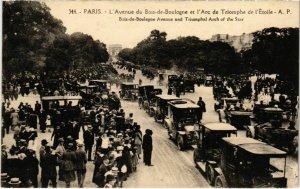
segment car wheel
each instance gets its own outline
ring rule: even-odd
[[[224,176],[222,175],[220,175],[216,177],[215,182],[215,188],[227,188],[228,186],[228,185]]]
[[[205,171],[206,173],[206,177],[209,184],[211,185],[213,184],[215,180],[215,176],[213,167],[209,164],[207,162]]]
[[[184,140],[182,136],[180,135],[178,135],[177,138],[177,145],[179,150],[182,151],[184,150]]]
[[[199,155],[199,150],[197,149],[195,149],[193,153],[193,159],[196,166],[197,166],[197,162],[201,161],[200,160]]]
[[[158,122],[157,115],[158,114],[154,114],[154,118],[155,122]]]

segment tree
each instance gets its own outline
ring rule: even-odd
[[[227,75],[235,73],[240,73],[240,60],[238,55],[235,51],[234,48],[227,43],[221,42],[213,42],[208,45],[207,54],[208,57],[205,66],[205,72],[219,74],[223,75]]]
[[[278,28],[272,27],[270,28],[266,28],[261,31],[254,32],[254,38],[252,48],[252,63],[254,67],[265,73],[277,73],[283,78],[287,80],[292,81],[298,87],[299,69],[299,28]]]
[[[46,47],[53,42],[55,36],[64,33],[66,29],[65,28],[60,20],[54,18],[50,13],[50,9],[43,3],[32,1],[17,1],[19,2],[11,1],[3,2],[3,72],[5,75],[9,75],[14,72],[32,71],[39,67],[43,66],[43,63],[45,59]]]

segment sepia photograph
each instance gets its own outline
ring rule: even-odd
[[[44,0],[20,1],[8,0],[1,2],[2,35],[1,52],[1,114],[1,188],[8,188],[221,188],[299,188],[298,148],[299,132],[299,0],[128,0]]]

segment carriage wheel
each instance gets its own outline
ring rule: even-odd
[[[209,164],[207,162],[205,170],[206,174],[206,177],[209,184],[211,185],[213,184],[215,180],[215,176],[213,167]]]
[[[201,161],[200,160],[199,153],[199,149],[198,148],[194,150],[193,155],[193,160],[196,166],[197,166],[197,162]]]
[[[228,185],[224,176],[222,175],[220,175],[216,177],[215,182],[215,187],[218,188],[227,188],[228,186]]]

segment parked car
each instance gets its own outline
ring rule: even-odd
[[[298,146],[297,143],[298,130],[293,130],[283,127],[282,122],[282,118],[283,110],[279,108],[275,108],[269,107],[270,108],[266,108],[261,112],[257,115],[258,119],[257,118],[258,124],[249,126],[247,127],[246,134],[248,137],[252,137],[258,139],[260,139],[265,142],[269,144],[278,148],[286,150],[290,153],[293,154]]]
[[[80,96],[42,96],[41,99],[42,109],[46,111],[47,114],[52,115],[53,115],[54,111],[59,111],[61,114],[63,119],[64,118],[71,117],[77,119],[81,118],[80,117],[80,103],[82,99],[82,97]]]
[[[227,111],[228,114],[226,115],[229,123],[235,127],[240,130],[243,130],[252,124],[251,119],[251,118],[253,115],[254,114],[250,111]]]
[[[220,157],[219,158],[220,152],[220,143],[222,138],[225,137],[229,137],[233,134],[237,134],[237,129],[233,126],[227,123],[220,123],[216,122],[218,123],[212,123],[200,124],[199,133],[199,139],[197,143],[193,146],[194,148],[193,158],[196,165],[205,170],[205,165],[207,160],[212,161],[210,160],[219,161]]]
[[[206,86],[213,86],[213,78],[214,78],[212,74],[206,74],[204,84]]]
[[[138,86],[138,103],[140,108],[142,108],[146,109],[146,103],[148,99],[148,97],[150,93],[150,91],[154,90],[154,86],[152,85],[142,85]]]
[[[121,84],[120,96],[121,99],[130,100],[134,101],[135,100],[138,98],[138,84],[132,83],[127,83],[125,82]]]
[[[109,91],[107,90],[103,90],[103,88],[99,88],[99,86],[97,85],[80,85],[79,87],[79,91],[80,95],[83,99],[84,104],[85,102],[85,107],[89,109],[92,106],[100,106],[107,107],[108,105],[108,97]]]
[[[194,94],[195,90],[195,86],[194,88],[195,82],[195,80],[191,79],[184,79],[184,88],[185,92],[190,92],[191,90]]]
[[[178,76],[173,74],[169,74],[171,75],[168,75],[168,87],[172,87],[177,84],[177,82]]]
[[[177,97],[172,95],[156,95],[155,98],[154,102],[155,101],[153,106],[151,106],[150,111],[153,112],[154,116],[154,120],[157,122],[164,122],[164,120],[166,116],[168,113],[168,102],[171,101],[175,100],[179,100],[181,99]]]
[[[102,92],[102,91],[106,91],[107,92],[111,90],[111,84],[109,80],[90,80],[89,83],[89,85],[94,85],[98,86],[98,90]]]
[[[280,188],[287,187],[287,178],[285,177],[286,165],[286,153],[265,143],[251,138],[241,137],[225,137],[220,140],[220,144],[214,147],[218,148],[211,148],[212,154],[202,161],[197,161],[196,164],[206,175],[208,182],[215,187],[234,188],[272,188],[276,187]],[[210,151],[208,150],[203,152],[206,153]],[[212,140],[213,143],[216,142]]]
[[[167,128],[170,139],[176,141],[179,150],[183,150],[187,147],[196,143],[198,139],[198,135],[197,133],[199,129],[199,125],[200,121],[199,119],[200,111],[200,107],[197,105],[187,100],[174,100],[168,102],[168,113],[164,120],[165,127]]]
[[[151,108],[152,107],[154,106],[155,100],[156,95],[158,95],[162,94],[162,89],[156,88],[155,89],[153,85],[142,85],[144,86],[139,86],[139,95],[138,99],[139,107],[145,109],[147,113],[151,116],[155,115]]]

